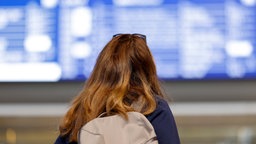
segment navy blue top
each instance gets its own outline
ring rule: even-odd
[[[174,117],[168,104],[164,99],[157,97],[157,106],[156,110],[152,113],[146,116],[147,118],[151,123],[156,133],[158,141],[159,144],[180,144],[180,141]],[[55,144],[77,144],[76,142],[68,143],[68,137],[60,137],[60,136],[56,139]]]
[[[168,104],[164,99],[157,97],[157,107],[155,111],[149,115],[146,116],[153,126],[157,136],[158,142],[160,144],[180,144],[180,141],[176,124],[174,117]]]

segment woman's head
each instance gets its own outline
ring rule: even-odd
[[[140,97],[147,97],[152,96],[155,94],[162,95],[159,89],[156,71],[156,67],[152,55],[146,42],[146,36],[141,34],[116,34],[108,44],[104,48],[99,55],[95,66],[91,76],[90,77],[87,82],[87,86],[97,85],[101,87],[100,88],[104,87],[107,92],[108,91],[109,96],[101,96],[107,101],[106,103],[105,112],[113,111],[114,107],[124,103],[124,106],[129,105]],[[108,104],[108,100],[112,101],[113,103]],[[121,106],[123,110],[125,107]],[[144,110],[141,111],[144,112]]]
[[[81,93],[75,98],[69,110],[64,118],[63,124],[59,127],[62,135],[71,135],[70,140],[76,141],[76,135],[82,125],[95,118],[103,112],[109,114],[119,114],[126,117],[126,112],[131,111],[138,111],[146,115],[152,113],[156,107],[155,95],[163,96],[158,82],[154,60],[146,42],[146,36],[139,34],[117,34],[108,42],[99,55],[91,75],[86,82],[85,86]]]
[[[152,84],[156,79],[156,69],[154,61],[151,53],[146,43],[146,36],[139,34],[118,34],[113,36],[112,40],[106,45],[99,55],[95,66],[91,76],[89,82],[93,83],[97,82],[108,85],[111,88],[115,88],[125,83],[125,85],[141,85],[142,81],[148,84]]]

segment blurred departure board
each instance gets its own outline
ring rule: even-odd
[[[89,77],[99,53],[105,45],[112,37],[115,33],[141,33],[146,35],[148,44],[153,54],[157,66],[158,78],[166,80],[179,79],[183,80],[198,79],[256,79],[256,0],[0,0],[0,82],[33,82],[82,81]]]

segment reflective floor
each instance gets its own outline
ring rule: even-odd
[[[176,116],[177,125],[179,130],[181,142],[183,144],[256,144],[256,116],[245,116],[241,117],[233,116]],[[58,134],[57,129],[60,118],[58,117],[2,117],[0,120],[0,144],[49,144],[53,143]]]

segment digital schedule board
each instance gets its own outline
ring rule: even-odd
[[[115,33],[140,33],[146,35],[148,44],[153,54],[157,66],[157,70],[159,78],[164,80],[223,79],[256,79],[256,0],[0,0],[0,82],[47,82],[70,81],[83,81],[89,77],[99,53],[105,45],[112,37]]]

